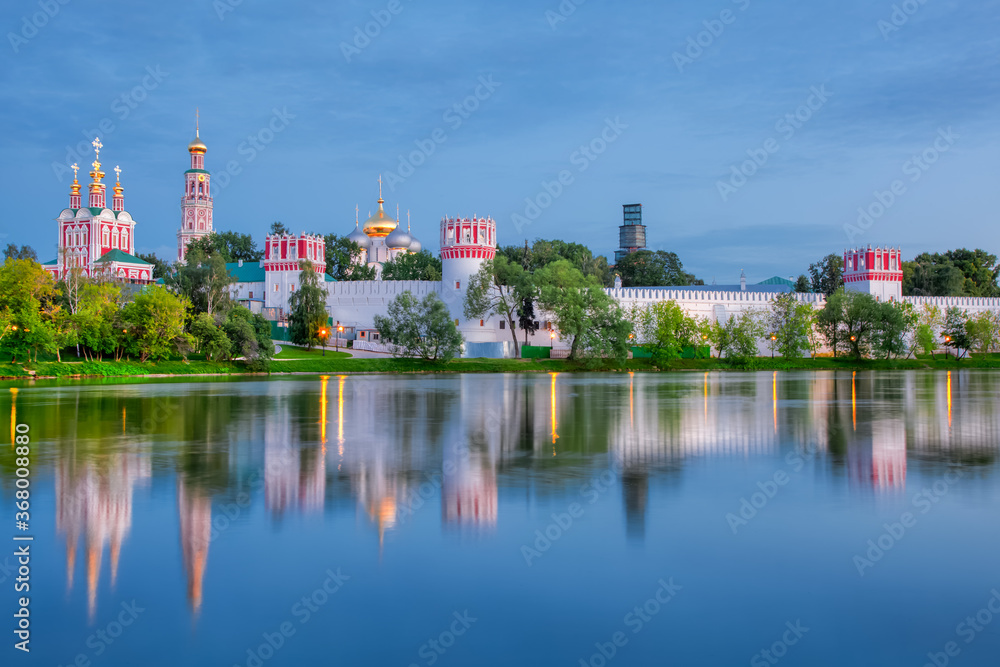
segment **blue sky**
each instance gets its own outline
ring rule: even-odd
[[[0,114],[5,129],[0,169],[7,208],[3,242],[30,243],[44,260],[55,256],[55,218],[68,201],[67,148],[89,140],[104,120],[102,158],[107,172],[119,163],[140,251],[174,257],[187,144],[194,136],[194,108],[200,106],[207,167],[215,176],[215,228],[252,233],[260,243],[270,223],[279,219],[295,230],[348,233],[358,204],[364,217],[376,204],[378,174],[383,174],[388,209],[411,210],[414,235],[435,252],[441,215],[493,215],[502,244],[554,237],[586,244],[599,254],[614,253],[623,203],[642,202],[650,248],[676,251],[688,269],[709,282],[735,283],[744,267],[751,280],[802,274],[810,262],[853,242],[901,245],[905,256],[968,245],[998,253],[1000,72],[1000,3],[933,0],[901,2],[716,0],[712,2],[473,2],[414,0],[319,2],[228,0],[161,3],[6,0],[1,11]],[[876,213],[895,180],[900,193],[865,229],[857,225],[859,207]],[[69,157],[89,169],[92,153]],[[221,187],[228,164],[237,172]],[[731,174],[743,166],[745,182]]]

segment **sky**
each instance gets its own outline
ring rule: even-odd
[[[0,185],[7,209],[0,242],[32,245],[42,261],[56,257],[56,216],[67,205],[72,161],[90,169],[92,138],[101,136],[104,171],[121,166],[126,208],[136,220],[136,250],[173,258],[196,107],[213,179],[215,229],[251,233],[260,245],[274,220],[296,231],[348,234],[359,205],[362,221],[376,206],[381,173],[387,210],[411,214],[413,234],[436,253],[441,216],[491,215],[503,245],[541,238],[579,242],[610,258],[617,246],[623,204],[642,203],[649,249],[677,252],[688,271],[710,283],[733,284],[744,269],[750,281],[799,275],[824,255],[862,244],[901,246],[904,256],[974,246],[1000,255],[997,212],[1000,207],[1000,1],[712,0],[708,2],[573,0],[487,2],[414,0],[318,1],[193,0],[161,3],[5,0],[0,11],[0,120],[4,124]]]

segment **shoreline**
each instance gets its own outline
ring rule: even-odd
[[[0,364],[0,380],[63,379],[83,380],[127,377],[156,379],[176,377],[226,377],[336,374],[517,373],[665,372],[830,371],[1000,369],[1000,355],[977,355],[959,360],[953,357],[919,358],[884,360],[860,360],[823,357],[792,360],[757,358],[746,364],[735,364],[725,359],[677,359],[658,364],[649,359],[630,359],[622,367],[557,359],[456,359],[443,364],[404,358],[321,358],[298,360],[272,360],[270,371],[251,371],[234,362],[179,361],[151,362],[102,361],[98,362],[43,362],[28,364]]]

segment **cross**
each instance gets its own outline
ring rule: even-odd
[[[117,164],[114,170],[116,174],[116,181],[120,180],[120,176],[121,170],[120,168]]]
[[[103,145],[101,142],[99,137],[97,137],[92,143],[95,149],[95,152],[99,159],[99,152]]]
[[[359,207],[360,206],[356,205],[356,226],[359,222]]]
[[[71,165],[71,169],[73,170],[74,174],[74,181],[78,180],[77,179],[77,174],[79,167],[76,163],[75,163]]]
[[[199,110],[196,106],[196,136],[198,136],[199,132],[200,118],[199,114]]]
[[[380,173],[378,181],[379,183],[379,198],[381,201],[382,197],[382,178]]]

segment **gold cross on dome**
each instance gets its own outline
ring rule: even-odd
[[[379,183],[379,198],[381,201],[382,197],[382,178],[380,173],[378,181]]]
[[[99,154],[100,150],[103,146],[102,142],[101,142],[99,137],[97,137],[92,143],[95,149],[95,152],[99,158]]]
[[[116,174],[116,180],[120,180],[120,176],[121,170],[120,168],[117,164],[114,170]]]
[[[77,174],[79,167],[75,162],[74,164],[72,164],[70,168],[73,170],[74,174],[74,181],[78,180],[77,179]]]

